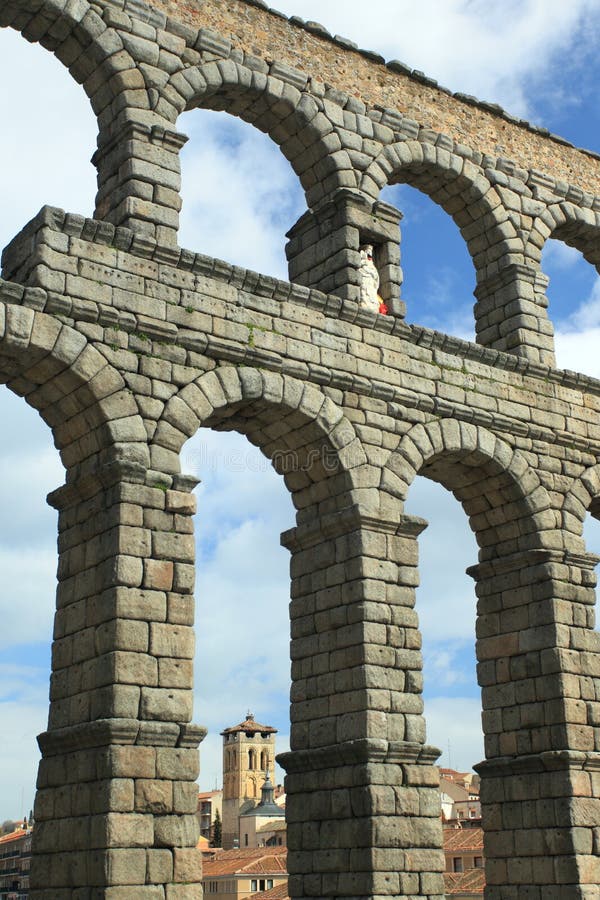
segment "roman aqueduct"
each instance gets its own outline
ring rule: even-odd
[[[290,893],[299,898],[443,897],[437,752],[425,743],[417,611],[417,538],[426,523],[405,514],[403,504],[416,474],[441,482],[461,502],[477,540],[477,641],[486,753],[481,765],[488,900],[567,900],[600,898],[600,648],[594,620],[596,558],[585,552],[583,518],[600,506],[600,382],[556,368],[540,257],[547,238],[556,237],[579,249],[592,266],[600,262],[600,169],[598,159],[491,106],[451,93],[424,77],[304,22],[270,11],[262,1],[104,0],[2,0],[0,22],[54,53],[86,93],[98,122],[98,197],[93,219],[47,207],[5,248],[0,286],[0,376],[39,413],[52,431],[66,471],[66,483],[49,497],[59,512],[59,573],[48,730],[42,735],[31,897],[35,900],[170,900],[201,897],[195,818],[200,728],[190,723],[194,600],[193,479],[180,471],[180,449],[199,427],[240,431],[274,461],[293,499],[298,523],[282,537],[291,554],[292,750],[281,759],[287,773]],[[291,164],[306,195],[306,212],[292,228],[287,249],[291,284],[179,248],[181,113],[197,107],[225,110],[267,133]],[[400,293],[399,216],[379,195],[383,187],[402,181],[417,187],[443,208],[460,229],[476,272],[475,344],[406,323]],[[373,244],[388,316],[359,306],[360,246]]]

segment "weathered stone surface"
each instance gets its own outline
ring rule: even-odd
[[[286,755],[291,897],[439,898],[443,891],[436,752],[424,743],[421,642],[415,600],[421,520],[403,515],[403,504],[417,473],[438,480],[460,500],[479,542],[477,648],[487,758],[481,770],[489,900],[573,900],[597,895],[600,806],[600,639],[594,629],[595,577],[581,535],[584,518],[600,504],[600,386],[593,379],[554,369],[554,342],[539,255],[549,237],[564,240],[597,264],[600,170],[596,159],[470,98],[453,97],[418,74],[330,36],[320,27],[287,20],[254,0],[193,3],[130,0],[7,0],[0,20],[54,51],[86,90],[98,115],[98,196],[95,220],[46,207],[5,250],[0,285],[0,377],[43,415],[61,452],[68,478],[49,500],[59,511],[59,560],[49,730],[41,737],[31,900],[165,900],[200,896],[195,811],[199,732],[190,729],[194,614],[194,480],[180,472],[180,449],[199,426],[237,429],[262,449],[292,492],[298,521],[282,538],[291,553],[292,753]],[[182,137],[175,128],[181,110],[213,104],[252,122],[276,142],[304,184],[307,210],[290,232],[286,250],[293,285],[180,249],[177,238]],[[476,274],[475,344],[404,322],[399,212],[378,199],[383,186],[399,181],[411,183],[440,204],[461,230]],[[358,307],[360,248],[370,243],[388,316]]]

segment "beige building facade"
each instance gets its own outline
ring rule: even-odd
[[[213,855],[205,854],[203,884],[205,897],[213,897],[217,900],[246,900],[261,892],[287,885],[288,878],[287,869],[287,855],[285,849],[277,848],[245,849],[226,851],[216,851]]]
[[[223,747],[222,843],[224,849],[230,850],[237,846],[241,848],[250,844],[240,842],[240,815],[250,810],[259,804],[266,774],[273,783],[275,779],[275,728],[256,722],[252,713],[248,713],[244,721],[222,731]]]

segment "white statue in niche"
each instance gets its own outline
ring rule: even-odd
[[[358,271],[359,275],[360,294],[359,305],[364,308],[377,312],[386,313],[387,309],[378,292],[380,284],[379,274],[373,258],[373,247],[370,243],[360,247],[360,253],[361,263]]]

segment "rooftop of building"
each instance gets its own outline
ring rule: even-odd
[[[443,829],[444,839],[444,849],[446,852],[463,851],[478,851],[483,853],[483,830],[481,827],[469,828],[460,828],[446,827]]]
[[[289,895],[287,882],[276,886],[268,890],[257,893],[252,895],[252,900],[290,900]]]
[[[224,729],[221,733],[222,736],[237,733],[255,734],[260,733],[264,735],[277,733],[277,729],[271,726],[261,724],[255,721],[254,715],[250,712],[248,712],[245,720],[237,725]]]
[[[474,868],[461,873],[444,873],[445,892],[446,896],[458,895],[470,893],[483,895],[485,884],[485,873],[483,868]]]
[[[21,826],[15,830],[6,834],[0,836],[0,844],[4,844],[12,842],[24,837],[30,834],[32,829],[29,827],[24,828]]]
[[[259,833],[271,832],[280,831],[286,831],[287,827],[287,823],[284,819],[280,819],[275,821],[266,823],[262,825],[257,829]]]
[[[272,848],[240,849],[223,851],[218,849],[213,855],[203,854],[203,875],[204,879],[224,875],[287,875],[287,849],[282,847]]]

